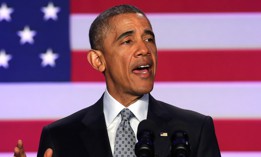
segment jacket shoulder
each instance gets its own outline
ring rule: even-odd
[[[185,122],[192,123],[196,122],[203,121],[209,116],[203,114],[196,111],[191,110],[178,107],[162,101],[156,100],[155,100],[157,103],[156,107],[157,105],[158,110],[160,110],[164,112],[165,116],[169,117],[169,119],[175,119],[175,121],[179,121],[180,120]]]
[[[93,113],[94,114],[100,113],[95,111],[102,111],[102,104],[99,103],[102,103],[101,99],[94,104],[90,106],[80,110],[70,115],[60,119],[46,126],[49,129],[53,129],[58,128],[56,129],[63,128],[72,128],[83,125],[82,124],[82,120],[87,117],[87,118],[91,118],[93,117]]]

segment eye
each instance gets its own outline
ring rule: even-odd
[[[145,40],[146,42],[150,42],[154,43],[155,41],[153,37],[149,38],[146,38]]]
[[[131,40],[126,40],[121,43],[123,44],[129,44],[133,41]]]

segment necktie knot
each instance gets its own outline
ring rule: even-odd
[[[120,113],[122,118],[122,120],[127,121],[128,121],[133,117],[134,117],[133,113],[127,108],[123,109]]]

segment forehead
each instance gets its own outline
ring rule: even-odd
[[[117,15],[111,18],[109,22],[109,29],[111,29],[115,31],[123,31],[129,29],[142,28],[140,27],[147,29],[152,29],[149,20],[145,16],[139,13],[125,13],[127,14],[123,14]]]

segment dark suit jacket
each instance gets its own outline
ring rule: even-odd
[[[103,110],[103,97],[93,105],[77,112],[67,117],[57,121],[43,128],[37,157],[42,157],[47,148],[52,148],[54,152],[54,157],[112,157],[112,154],[109,142]],[[209,116],[205,116],[195,112],[181,109],[171,105],[155,100],[151,95],[149,98],[148,119],[153,121],[159,129],[155,138],[155,154],[159,157],[169,157],[170,148],[170,138],[158,135],[161,132],[169,132],[169,136],[174,129],[180,129],[186,131],[188,134],[191,147],[191,153],[190,157],[220,157],[220,153],[214,130],[213,120]]]

